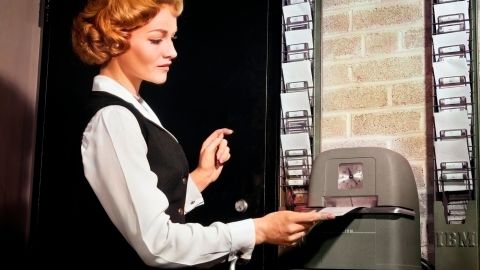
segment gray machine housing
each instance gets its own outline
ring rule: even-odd
[[[314,160],[310,179],[308,207],[319,208],[341,206],[358,206],[359,208],[343,216],[338,217],[334,220],[322,222],[313,228],[307,237],[299,258],[303,256],[303,267],[310,269],[391,269],[406,270],[421,269],[419,205],[417,188],[412,170],[407,160],[399,154],[389,149],[373,147],[362,147],[358,148],[345,148],[328,150],[319,154]],[[361,164],[363,182],[360,188],[338,189],[339,169],[343,164]]]

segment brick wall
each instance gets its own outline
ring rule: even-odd
[[[421,236],[422,256],[428,258],[433,251],[433,243],[428,242],[427,225],[427,193],[426,184],[427,136],[429,128],[426,122],[428,112],[430,108],[430,91],[427,83],[430,72],[425,71],[426,61],[425,28],[425,1],[415,0],[396,1],[392,0],[322,0],[322,7],[322,111],[320,123],[322,140],[321,150],[343,147],[360,146],[376,146],[388,148],[400,153],[408,159],[413,169],[418,188],[421,213]]]

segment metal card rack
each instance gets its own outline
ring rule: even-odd
[[[280,207],[290,210],[299,211],[305,210],[308,202],[308,190],[313,154],[314,125],[313,121],[314,105],[314,61],[314,44],[313,39],[314,29],[315,0],[282,0],[283,11],[282,26],[282,51],[281,55],[282,71],[281,96],[282,98],[281,119],[280,171],[279,175],[280,187]]]
[[[433,131],[434,159],[434,192],[435,269],[457,269],[475,270],[480,269],[479,259],[480,255],[478,247],[479,213],[478,159],[478,111],[477,74],[476,20],[477,6],[475,0],[432,0],[432,57],[433,79],[433,103],[434,127]]]

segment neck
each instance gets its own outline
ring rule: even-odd
[[[127,89],[132,95],[138,99],[140,97],[139,92],[140,85],[142,80],[136,80],[128,77],[116,60],[112,58],[110,62],[100,69],[100,75],[104,75],[109,77],[115,80]]]

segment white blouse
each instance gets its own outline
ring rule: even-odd
[[[206,265],[219,262],[227,257],[231,259],[240,252],[242,258],[250,260],[255,244],[255,232],[253,220],[249,219],[228,223],[215,222],[208,226],[192,223],[183,224],[173,223],[165,212],[169,203],[164,193],[157,188],[157,176],[150,169],[147,157],[147,146],[136,118],[127,108],[117,105],[110,105],[99,110],[89,122],[83,134],[81,149],[85,175],[111,220],[148,266],[177,267],[196,265]],[[116,81],[104,75],[98,75],[94,78],[93,91],[104,91],[119,97],[130,103],[147,118],[163,128],[158,118],[145,101],[134,97],[131,93]],[[184,209],[185,213],[204,203],[202,195],[190,177],[187,184],[187,191]]]

